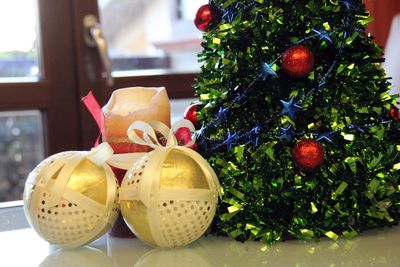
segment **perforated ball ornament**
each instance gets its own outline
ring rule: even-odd
[[[120,208],[126,223],[141,240],[154,247],[180,247],[197,240],[208,228],[214,217],[218,200],[219,184],[216,174],[208,163],[196,152],[188,148],[192,145],[195,140],[185,146],[177,146],[177,142],[173,132],[179,128],[187,127],[194,133],[194,126],[186,119],[173,125],[171,130],[166,126],[160,123],[152,122],[148,124],[143,122],[135,122],[128,131],[128,135],[133,142],[148,145],[155,149],[151,152],[143,155],[129,168],[121,185],[120,194]],[[154,130],[158,131],[167,138],[167,143],[164,147],[158,143]],[[143,131],[143,138],[139,137],[136,132]]]
[[[51,243],[68,249],[78,247],[87,244],[103,235],[112,225],[117,217],[118,211],[118,184],[111,169],[105,162],[114,153],[106,142],[88,152],[72,151],[56,154],[44,160],[30,173],[26,182],[23,199],[25,214],[30,224],[42,238]]]

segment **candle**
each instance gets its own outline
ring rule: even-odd
[[[108,142],[113,149],[115,153],[123,153],[146,152],[151,150],[149,147],[132,143],[128,138],[127,134],[127,130],[133,122],[139,120],[148,122],[156,120],[170,126],[170,103],[165,87],[132,87],[130,88],[118,89],[113,92],[109,101],[102,109],[104,116],[104,128],[102,133],[103,141]],[[123,220],[120,213],[118,218],[110,232],[111,235],[118,237],[132,237],[133,235]],[[126,171],[120,169],[112,168],[120,184],[121,183]]]
[[[149,121],[156,120],[162,122],[168,126],[170,126],[170,103],[165,87],[130,87],[114,91],[109,101],[102,109],[105,119],[103,133],[103,140],[109,143],[113,148],[116,153],[144,152],[149,151],[147,147],[131,143],[126,134],[127,130],[132,123],[133,122],[139,120],[147,122]]]

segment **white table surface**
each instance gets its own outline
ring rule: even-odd
[[[356,267],[375,266],[400,266],[400,226],[377,231],[372,231],[364,233],[353,239],[347,240],[342,238],[335,242],[326,238],[319,242],[288,241],[269,246],[263,252],[261,242],[248,242],[242,243],[226,238],[210,236],[201,239],[184,248],[170,249],[154,249],[144,244],[137,239],[128,239],[112,238],[107,235],[87,246],[74,250],[62,250],[43,241],[31,228],[0,232],[0,266],[10,266],[27,267],[32,266],[49,267],[80,266],[89,267],[93,266],[100,267],[116,266],[120,267],[157,266],[167,267],[194,266],[222,266],[289,266],[298,267],[327,266],[331,267],[346,266]]]

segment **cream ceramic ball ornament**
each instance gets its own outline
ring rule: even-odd
[[[128,129],[128,135],[133,142],[148,145],[155,149],[151,152],[142,154],[128,170],[121,185],[120,194],[120,206],[122,214],[128,226],[143,242],[155,247],[181,247],[194,241],[204,234],[214,217],[218,200],[219,184],[215,173],[205,159],[196,152],[186,147],[178,146],[173,131],[185,126],[194,132],[194,126],[188,121],[181,121],[172,126],[172,130],[158,122],[152,122],[148,124],[143,122],[136,122]],[[167,138],[165,147],[158,143],[154,129]],[[143,138],[136,135],[139,131],[143,132]],[[194,137],[192,142],[185,145],[190,147],[194,143]]]
[[[106,142],[88,152],[78,151],[72,151],[56,154],[42,161],[29,175],[25,185],[23,201],[25,214],[30,224],[42,238],[50,243],[69,249],[78,247],[89,243],[95,240],[107,232],[114,222],[118,213],[118,184],[110,167],[105,162],[114,153]]]

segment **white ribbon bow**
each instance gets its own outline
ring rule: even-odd
[[[149,146],[154,149],[167,148],[177,146],[179,145],[177,140],[175,136],[176,131],[181,128],[187,128],[193,133],[195,132],[195,128],[193,124],[188,120],[180,120],[173,124],[170,130],[165,124],[158,121],[152,121],[148,123],[141,121],[137,121],[132,124],[127,131],[127,135],[131,141],[137,144]],[[157,138],[155,131],[160,132],[167,140],[165,147],[161,144],[160,144]],[[182,145],[185,147],[189,147],[193,145],[196,140],[196,136],[192,133],[192,139],[189,143]],[[143,137],[140,137],[137,133],[137,131],[143,131]]]
[[[167,149],[173,147],[184,147],[189,148],[196,142],[195,129],[194,125],[188,120],[181,120],[174,123],[171,128],[158,121],[152,121],[147,123],[143,121],[136,121],[131,124],[127,131],[128,138],[134,143],[151,147],[155,150],[160,149]],[[148,152],[144,153],[137,153],[115,154],[106,162],[114,167],[127,170],[131,167],[133,162],[140,158]],[[181,128],[188,128],[192,134],[192,140],[188,143],[183,145],[179,145],[174,133]],[[156,131],[161,133],[167,140],[165,147],[157,139]],[[143,132],[142,136],[138,135],[138,131]]]

